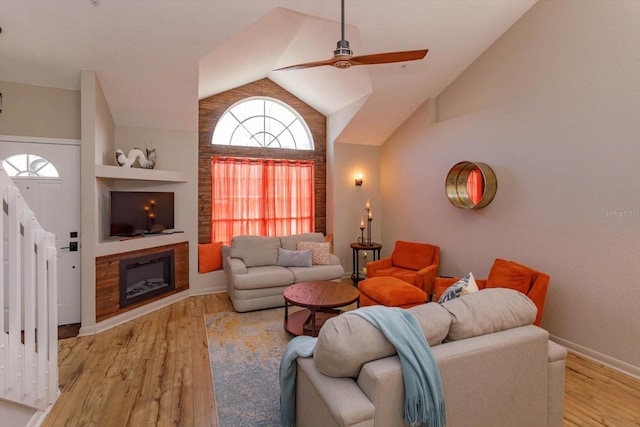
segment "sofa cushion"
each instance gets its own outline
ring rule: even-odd
[[[204,273],[221,269],[223,265],[222,254],[222,250],[223,242],[214,242],[212,243],[198,244],[198,273]]]
[[[312,281],[326,281],[338,279],[343,275],[344,271],[343,267],[339,264],[332,264],[330,265],[315,265],[310,268],[306,267],[287,267],[288,270],[291,271],[294,276],[294,282],[296,283]]]
[[[234,289],[249,290],[278,287],[286,286],[294,283],[294,274],[287,268],[274,265],[270,266],[264,266],[248,268],[246,274],[236,274],[234,277]]]
[[[445,311],[437,309],[441,307],[436,302],[429,303],[416,306],[409,309],[418,320],[423,330],[424,335],[431,346],[437,345],[443,342],[449,330],[451,323],[451,316]]]
[[[423,279],[421,275],[417,271],[413,270],[409,270],[402,268],[393,266],[389,268],[380,269],[375,272],[375,277],[394,277],[401,280],[418,287],[422,286]]]
[[[465,277],[459,280],[447,288],[440,297],[437,302],[440,303],[457,298],[463,295],[465,295],[471,292],[475,292],[479,290],[476,281],[471,271]]]
[[[280,237],[251,236],[246,235],[244,236],[237,236],[232,239],[230,254],[232,258],[241,258],[247,267],[264,266],[277,264],[278,256],[278,248],[280,248]]]
[[[394,266],[413,270],[420,270],[432,264],[433,262],[435,247],[429,244],[403,241],[396,241],[392,255],[392,261]]]
[[[451,325],[445,341],[453,341],[491,333],[522,326],[532,324],[536,317],[537,309],[534,303],[525,295],[521,292],[506,288],[491,288],[468,294],[440,304],[451,316]]]
[[[429,296],[423,290],[398,278],[385,276],[368,278],[358,283],[358,287],[361,292],[361,296],[368,297],[372,302],[390,307],[410,307],[417,304],[423,304],[427,302]],[[361,301],[361,306],[373,304],[365,304]]]
[[[279,248],[278,251],[278,258],[277,265],[285,267],[312,267],[312,251],[310,250],[295,251]]]
[[[285,249],[294,251],[297,250],[297,244],[299,241],[303,241],[321,243],[325,242],[325,237],[322,233],[316,232],[314,233],[305,233],[297,234],[289,236],[280,237],[281,243],[281,247]]]
[[[395,348],[377,328],[361,317],[348,312],[341,315],[327,320],[320,331],[314,352],[314,359],[317,367],[323,374],[333,377],[357,377],[362,365],[370,361],[390,356],[396,353]],[[430,345],[436,345],[442,342],[447,333],[451,320],[450,314],[439,305],[435,303],[429,303],[409,309],[417,318]]]
[[[531,284],[531,272],[525,267],[511,261],[500,259],[496,259],[490,271],[487,281],[486,288],[508,288],[517,290],[525,294],[527,293]]]
[[[312,264],[317,265],[331,265],[330,248],[330,243],[326,242],[320,243],[316,242],[299,241],[297,244],[297,250],[312,250]]]

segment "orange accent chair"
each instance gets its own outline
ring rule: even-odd
[[[539,326],[540,324],[549,283],[550,276],[529,267],[514,262],[496,258],[487,279],[475,279],[479,289],[490,288],[509,288],[517,290],[527,295],[532,301],[538,309],[537,315],[534,324]],[[448,278],[438,277],[435,281],[435,300],[437,301],[447,288],[460,279],[458,278]]]
[[[435,280],[439,266],[440,250],[438,246],[424,243],[419,243],[397,240],[391,257],[369,262],[366,264],[367,278],[387,276],[398,278],[421,289],[430,296],[434,290]]]

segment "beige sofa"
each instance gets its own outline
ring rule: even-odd
[[[289,285],[305,281],[338,280],[343,276],[344,270],[338,257],[332,253],[328,254],[328,265],[294,266],[287,266],[279,265],[280,248],[289,251],[297,251],[298,242],[310,242],[331,247],[331,241],[321,233],[306,233],[283,237],[237,236],[233,238],[228,251],[229,255],[226,259],[226,270],[228,291],[235,310],[241,312],[284,306],[283,290]]]
[[[488,289],[466,295],[443,304],[429,303],[409,309],[418,318],[439,367],[445,398],[447,427],[544,426],[561,426],[563,421],[564,377],[566,349],[548,340],[548,332],[532,324],[538,309],[525,295],[511,289]],[[403,426],[403,383],[400,363],[393,347],[376,328],[360,317],[346,313],[327,321],[320,332],[313,358],[297,358],[296,415],[298,426]]]

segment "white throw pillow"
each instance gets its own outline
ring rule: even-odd
[[[466,276],[455,283],[445,290],[437,302],[440,303],[454,299],[472,292],[476,292],[479,290],[476,282],[471,271]]]

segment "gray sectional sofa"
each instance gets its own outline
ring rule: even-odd
[[[514,290],[497,288],[478,291],[441,304],[429,303],[409,309],[417,318],[430,345],[441,375],[445,400],[447,427],[546,426],[561,427],[563,422],[564,379],[566,349],[550,341],[548,332],[532,324],[537,312],[536,306],[523,294]],[[403,426],[403,406],[404,392],[401,368],[395,349],[377,329],[361,317],[345,313],[327,321],[321,329],[312,358],[297,358],[296,417],[298,427],[319,426]]]
[[[288,255],[297,250],[298,242],[311,242],[331,246],[331,242],[321,233],[306,233],[283,237],[241,236],[234,237],[228,250],[229,255],[226,259],[226,270],[228,291],[235,310],[241,312],[284,306],[283,290],[289,285],[305,281],[338,280],[343,276],[344,270],[338,257],[332,253],[327,254],[326,265],[295,266],[282,261],[284,252]]]

